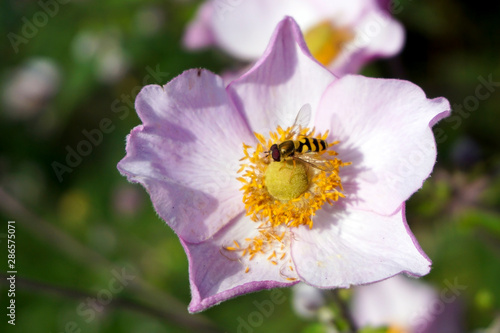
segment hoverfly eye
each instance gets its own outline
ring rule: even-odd
[[[278,148],[276,144],[273,144],[270,148],[271,155],[274,161],[279,162],[280,160],[280,153]]]

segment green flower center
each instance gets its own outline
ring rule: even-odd
[[[281,201],[286,201],[294,199],[298,197],[308,189],[309,185],[309,176],[306,168],[301,162],[287,161],[282,162],[274,162],[270,163],[265,172],[265,177],[264,179],[265,185],[269,193],[275,198]]]

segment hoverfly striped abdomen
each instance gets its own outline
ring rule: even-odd
[[[317,152],[321,152],[325,150],[328,146],[328,145],[325,140],[323,140],[315,138],[304,137],[304,138],[294,141],[295,145],[295,151],[300,153]]]
[[[302,130],[303,128],[307,128],[307,124],[309,123],[311,114],[311,108],[309,104],[306,104],[301,107],[293,125],[289,130],[289,132],[285,139],[281,142],[272,144],[268,151],[264,152],[275,162],[279,162],[291,160],[304,162],[320,170],[328,172],[334,169],[331,165],[328,164],[329,159],[323,158],[314,153],[320,153],[328,149],[328,144],[325,140],[318,138],[310,137],[311,133],[306,134]]]

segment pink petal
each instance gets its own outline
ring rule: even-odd
[[[136,109],[143,123],[132,131],[127,140],[127,155],[118,165],[119,171],[128,177],[129,181],[141,183],[148,191],[157,212],[181,237],[190,242],[200,242],[210,237],[233,218],[244,210],[240,188],[241,184],[236,180],[239,160],[242,156],[242,142],[252,143],[255,139],[248,129],[243,117],[233,106],[227,95],[221,78],[205,70],[188,70],[163,87],[155,85],[145,86],[136,98]]]
[[[388,57],[396,54],[400,52],[404,44],[405,36],[405,32],[402,24],[395,20],[386,11],[374,11],[364,17],[362,21],[359,24],[358,30],[365,34],[367,42],[366,49],[366,53],[371,55],[372,57],[377,56]]]
[[[313,228],[301,227],[293,231],[291,250],[296,269],[302,281],[314,286],[322,288],[334,288],[339,287],[346,288],[352,285],[364,284],[379,281],[403,272],[413,275],[420,276],[429,273],[431,263],[419,246],[408,226],[404,214],[404,207],[400,208],[396,213],[390,216],[377,215],[371,212],[350,209],[326,207],[319,211],[315,219]]]
[[[254,0],[250,1],[240,1],[233,5],[229,2],[221,1],[213,1],[214,10],[211,22],[217,44],[227,52],[236,57],[243,60],[252,61],[259,58],[266,48],[276,26],[287,15],[307,22],[316,20],[317,14],[314,6],[306,1],[300,0],[275,0],[271,1],[261,0]]]
[[[361,76],[349,75],[338,80],[328,87],[318,109],[316,128],[321,131],[330,130],[330,141],[341,140],[335,148],[344,162],[352,161],[352,165],[340,169],[345,191],[350,203],[361,209],[370,210],[386,215],[391,214],[420,187],[432,171],[436,158],[436,145],[431,127],[439,120],[449,115],[450,106],[447,100],[443,98],[427,99],[423,91],[417,86],[407,81],[366,78]]]
[[[243,239],[255,237],[258,233],[258,224],[250,220],[247,216],[241,215],[210,239],[198,244],[194,244],[181,240],[189,260],[189,271],[192,299],[188,309],[192,312],[198,312],[221,302],[240,295],[264,289],[289,286],[298,283],[298,281],[287,281],[280,273],[280,267],[272,265],[267,259],[268,255],[256,255],[250,262],[247,257],[241,258],[231,251],[223,250],[228,246],[234,246],[233,240],[239,241],[240,246],[244,246]],[[249,273],[244,273],[248,265]]]
[[[203,48],[212,45],[214,42],[214,37],[211,24],[211,18],[213,15],[213,7],[211,2],[205,2],[199,8],[195,18],[189,23],[186,29],[185,35],[183,37],[183,43],[186,48],[190,49],[194,49]]]
[[[270,131],[275,131],[278,125],[284,127],[292,125],[299,110],[303,105],[309,103],[315,111],[325,89],[335,78],[332,74],[312,58],[306,46],[299,28],[292,18],[285,18],[278,26],[265,53],[252,69],[240,78],[230,84],[227,88],[237,108],[245,113],[252,130],[266,135]]]
[[[405,32],[403,26],[386,12],[375,9],[367,13],[360,18],[354,27],[355,31],[355,36],[353,40],[345,45],[345,49],[333,63],[328,66],[333,73],[338,76],[342,76],[351,73],[355,73],[359,71],[364,64],[376,58],[393,56],[400,52],[405,42]]]

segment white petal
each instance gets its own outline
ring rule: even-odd
[[[423,275],[428,273],[430,269],[430,261],[420,248],[417,242],[409,229],[404,216],[404,207],[391,216],[384,216],[365,211],[329,207],[319,210],[314,220],[314,228],[301,227],[293,231],[292,243],[291,247],[296,269],[302,281],[317,287],[326,288],[346,287],[379,281],[403,272],[413,275]]]
[[[448,115],[450,108],[448,101],[444,98],[428,99],[419,87],[407,81],[366,78],[361,76],[349,75],[334,82],[326,91],[318,110],[316,128],[322,131],[330,130],[330,141],[341,141],[333,148],[339,152],[339,158],[352,164],[341,169],[341,175],[347,197],[352,204],[361,209],[371,210],[383,214],[391,214],[419,188],[430,174],[436,160],[436,145],[431,127],[440,119]]]
[[[325,89],[335,78],[330,72],[314,60],[308,50],[298,27],[293,19],[287,18],[279,24],[266,52],[256,65],[240,78],[234,81],[227,88],[236,106],[245,113],[252,130],[265,135],[270,131],[276,131],[277,126],[287,127],[292,125],[301,107],[305,104],[310,104],[314,113]]]
[[[235,109],[226,92],[221,78],[205,70],[191,70],[184,73],[163,87],[152,85],[144,87],[136,99],[136,108],[144,124],[135,128],[129,136],[127,146],[127,156],[119,163],[118,168],[133,182],[138,182],[144,185],[150,194],[157,212],[181,237],[191,242],[198,242],[208,238],[233,218],[244,210],[238,177],[239,159],[243,157],[242,142],[252,144],[255,139],[249,130],[242,114]]]
[[[286,278],[297,278],[297,274],[288,272],[286,277],[281,273],[282,268],[278,265],[274,265],[267,259],[271,253],[258,254],[250,261],[248,256],[242,257],[236,252],[224,250],[228,246],[235,247],[234,241],[238,242],[241,248],[245,246],[245,238],[252,238],[258,235],[258,223],[251,221],[248,216],[241,215],[220,231],[212,238],[201,243],[195,244],[183,242],[189,261],[190,282],[192,295],[192,300],[188,310],[192,312],[198,312],[226,300],[243,294],[260,290],[293,285],[298,282],[298,279],[293,281]],[[249,271],[245,272],[248,266]]]

